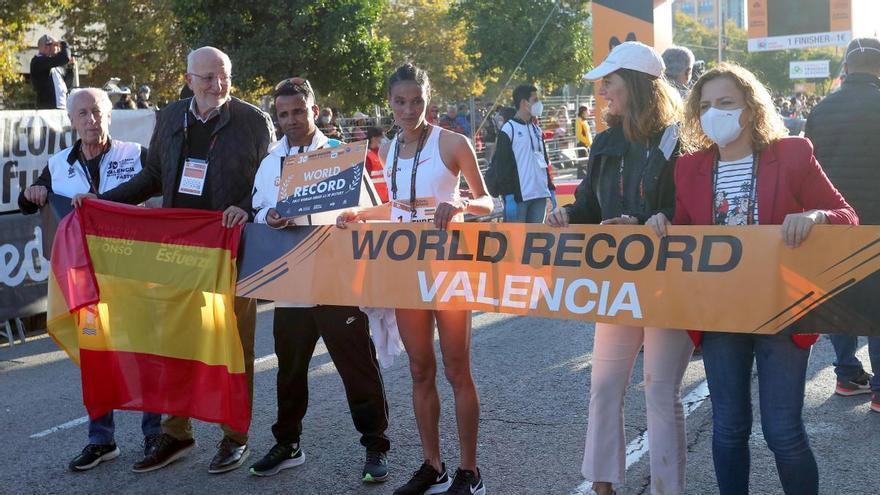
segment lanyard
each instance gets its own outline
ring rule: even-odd
[[[98,195],[98,186],[89,170],[85,156],[82,150],[81,143],[78,152],[78,160],[89,184],[89,191],[94,194]],[[105,147],[98,156],[99,160],[98,173],[100,174],[101,165],[110,147]]]
[[[532,140],[532,135],[534,135],[536,139],[539,144],[539,149],[540,147],[543,154],[543,141],[537,126],[530,122],[526,124],[529,129],[529,140],[531,149],[534,153],[536,151],[535,146]]]
[[[410,207],[411,213],[415,216],[416,210],[416,182],[419,159],[424,146],[430,125],[426,122],[419,138],[415,154],[413,160],[411,176]],[[397,193],[398,191],[396,178],[400,147],[399,135],[403,133],[403,129],[398,136],[395,136],[395,150],[393,159],[391,179],[392,179],[392,199],[397,201]]]
[[[621,158],[619,168],[618,183],[618,187],[620,206],[620,214],[623,215],[628,213],[626,209],[626,199],[624,179],[624,174],[625,156]],[[645,161],[639,175],[638,191],[639,197],[639,206],[643,208],[645,198],[644,177],[649,164],[649,161],[652,147],[647,147],[645,155]]]
[[[183,124],[184,142],[185,149],[184,152],[184,159],[188,158],[189,145],[188,124],[190,111],[191,110],[187,109],[184,114]],[[213,133],[205,159],[209,163],[211,162],[210,157],[212,151],[216,142],[217,137],[216,133]]]
[[[291,145],[287,145],[287,149],[286,154],[284,157],[279,157],[280,159],[280,165],[279,178],[284,175],[283,174],[283,169],[285,161],[287,156],[290,156]],[[304,146],[300,146],[297,154],[299,154],[303,153],[306,147]]]
[[[757,201],[756,200],[757,189],[756,182],[758,159],[758,153],[753,153],[752,167],[750,181],[750,188],[747,209],[747,215],[746,219],[747,225],[753,223],[754,219],[754,213]],[[711,199],[711,208],[713,221],[713,225],[718,225],[718,221],[715,200],[718,190],[719,157],[716,153],[713,165],[713,187]]]

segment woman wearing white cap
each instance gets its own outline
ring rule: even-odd
[[[547,219],[547,224],[566,228],[570,223],[615,225],[641,225],[655,213],[673,214],[675,203],[673,168],[679,147],[677,126],[682,114],[682,102],[678,93],[662,77],[664,66],[662,60],[649,46],[636,42],[627,42],[615,47],[603,63],[584,77],[590,80],[601,80],[599,94],[607,103],[604,116],[608,129],[596,136],[592,147],[587,176],[577,189],[574,204],[553,211]],[[623,415],[623,399],[639,349],[644,345],[644,377],[650,450],[651,490],[653,494],[678,494],[684,491],[686,446],[685,421],[680,395],[681,381],[694,346],[685,331],[660,328],[644,328],[596,322],[591,372],[589,416],[582,475],[593,482],[592,489],[598,495],[614,494],[613,484],[625,484],[625,445]]]

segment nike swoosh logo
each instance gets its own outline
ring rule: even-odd
[[[346,324],[349,325],[355,321],[357,319],[354,317],[350,317],[346,320]]]

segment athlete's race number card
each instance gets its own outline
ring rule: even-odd
[[[280,180],[278,202],[275,209],[281,217],[293,217],[353,207],[359,204],[368,141],[360,141],[352,143],[289,156],[284,163]]]

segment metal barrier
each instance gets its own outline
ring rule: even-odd
[[[24,344],[26,341],[23,323],[20,318],[14,318],[5,322],[5,334],[8,341],[10,347],[14,347],[15,343],[12,328],[12,322],[14,322],[18,335],[21,344]]]

